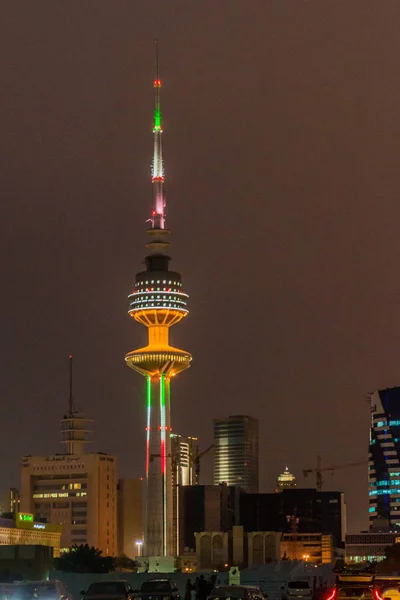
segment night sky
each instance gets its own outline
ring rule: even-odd
[[[172,268],[182,272],[185,290],[190,294],[191,317],[172,330],[172,343],[193,353],[193,367],[173,381],[172,418],[174,432],[199,436],[202,449],[212,442],[212,417],[246,413],[260,418],[260,491],[271,491],[286,462],[302,486],[315,481],[302,479],[301,469],[314,466],[319,453],[325,466],[367,459],[369,409],[366,395],[374,389],[399,384],[400,290],[397,266],[399,253],[400,49],[398,0],[273,0],[35,0],[3,0],[0,9],[0,64],[1,312],[2,316],[0,389],[2,422],[0,441],[0,487],[19,484],[20,456],[60,452],[59,422],[68,404],[68,354],[74,354],[74,403],[96,420],[93,450],[117,454],[120,476],[142,476],[144,469],[144,379],[124,366],[124,354],[146,343],[146,330],[127,317],[128,299],[136,272],[143,267],[146,219],[150,216],[154,55],[153,38],[160,38],[168,224],[172,232]],[[340,488],[346,493],[350,532],[367,526],[366,465],[327,476],[325,489]],[[203,462],[203,482],[211,482],[211,457]]]

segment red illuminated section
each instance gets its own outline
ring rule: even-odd
[[[161,86],[161,80],[159,79],[155,79],[154,82],[154,87],[156,88],[160,88]]]

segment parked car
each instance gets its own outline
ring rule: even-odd
[[[313,595],[312,589],[309,582],[305,580],[292,580],[287,582],[283,589],[282,600],[290,600],[294,599],[311,600]]]
[[[338,574],[336,584],[332,590],[327,593],[326,600],[382,600],[378,590],[374,585],[374,576],[370,574],[354,573]]]
[[[209,596],[209,600],[226,600],[230,599],[239,600],[264,600],[266,597],[260,588],[255,586],[227,585],[219,585],[214,588]]]
[[[169,598],[175,600],[180,600],[180,596],[179,591],[175,583],[170,579],[151,579],[143,582],[138,593],[137,592],[136,598],[143,600],[161,600],[165,598]]]
[[[124,580],[105,580],[103,581],[93,582],[89,587],[87,591],[81,591],[82,600],[133,600],[135,595],[129,583]]]
[[[374,578],[375,597],[378,593],[384,600],[400,600],[400,577],[384,575],[380,575],[376,574]]]
[[[65,584],[57,580],[50,580],[48,581],[28,581],[16,582],[14,585],[14,589],[12,595],[12,600],[72,600],[72,596]]]

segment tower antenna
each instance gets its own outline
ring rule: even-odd
[[[155,39],[154,41],[155,45],[156,57],[156,80],[159,80],[159,39]]]
[[[69,411],[68,415],[70,418],[73,414],[73,396],[72,392],[73,388],[73,359],[72,355],[69,355]]]

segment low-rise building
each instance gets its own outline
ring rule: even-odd
[[[351,564],[380,561],[384,559],[386,555],[386,551],[387,547],[400,542],[400,533],[361,532],[357,534],[350,534],[346,535],[345,548],[345,559],[346,563]]]
[[[36,546],[45,546],[53,548],[53,556],[56,557],[60,555],[60,544],[62,528],[60,525],[38,522],[34,522],[34,514],[21,513],[17,513],[15,519],[8,519],[0,518],[0,546],[19,546],[23,545]]]
[[[332,535],[328,534],[314,533],[305,533],[299,534],[294,538],[293,534],[283,533],[281,540],[281,558],[286,558],[290,560],[303,560],[307,562],[311,562],[317,564],[329,564],[333,563],[338,559],[344,559],[344,550],[341,548],[335,548]]]

